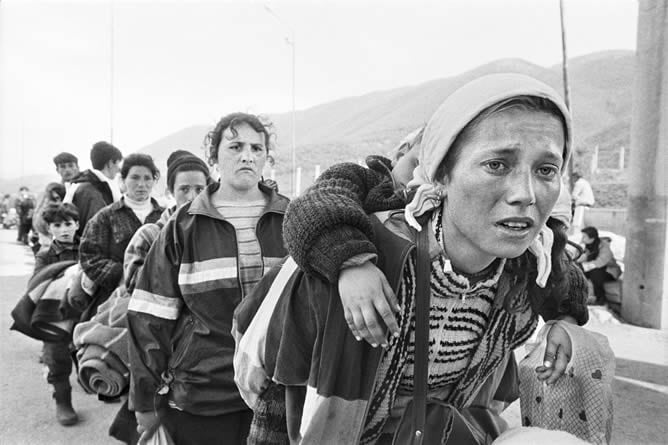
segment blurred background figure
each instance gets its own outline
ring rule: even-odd
[[[605,237],[599,237],[599,231],[594,227],[586,227],[582,229],[582,240],[585,251],[578,259],[587,277],[593,285],[594,294],[596,298],[595,305],[605,305],[607,301],[604,287],[604,283],[608,281],[613,281],[617,279],[621,276],[622,271],[613,254],[610,247],[610,239]]]
[[[19,196],[17,199],[15,207],[18,214],[19,222],[18,220],[17,241],[22,243],[28,245],[29,241],[28,237],[32,224],[32,220],[35,207],[35,201],[33,197],[30,193],[28,187],[22,186],[19,190]]]
[[[590,183],[584,178],[580,172],[577,171],[573,173],[573,177],[575,180],[572,193],[573,218],[572,223],[573,232],[575,233],[583,227],[584,227],[584,220],[585,208],[593,206],[595,202],[594,194]]]

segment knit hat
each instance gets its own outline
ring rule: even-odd
[[[207,164],[202,160],[190,152],[185,150],[175,150],[169,157],[167,161],[167,183],[169,191],[173,191],[176,174],[181,171],[201,171],[208,180],[210,173]]]

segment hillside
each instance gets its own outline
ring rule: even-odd
[[[296,112],[296,162],[304,171],[303,187],[309,183],[316,165],[324,168],[336,162],[362,160],[367,154],[386,153],[407,133],[425,123],[448,94],[464,83],[483,74],[498,72],[521,72],[538,78],[560,91],[562,87],[560,65],[545,68],[519,59],[503,59],[486,64],[456,76],[428,81],[421,84],[345,98]],[[634,63],[634,53],[629,51],[607,51],[574,58],[569,61],[572,109],[574,114],[574,132],[577,159],[586,169],[595,145],[600,145],[600,160],[606,159],[606,150],[614,150],[624,142],[628,148]],[[162,166],[171,150],[185,148],[201,154],[202,141],[210,126],[203,125],[185,128],[139,150],[151,154]],[[278,145],[276,171],[277,179],[287,193],[290,186],[289,174],[291,159],[291,113],[268,116],[274,122]],[[617,165],[611,154],[609,164]]]
[[[316,164],[323,169],[336,162],[361,160],[370,153],[387,154],[404,135],[426,122],[447,95],[462,84],[482,74],[498,72],[518,72],[535,76],[561,92],[561,66],[542,67],[520,59],[504,59],[489,63],[455,76],[428,81],[420,84],[345,98],[296,112],[296,164],[304,169],[302,188],[310,183]],[[606,51],[569,59],[569,69],[574,126],[576,163],[587,172],[595,145],[599,146],[599,164],[603,169],[618,166],[619,146],[623,144],[628,152],[634,63],[634,53],[629,51]],[[174,149],[188,149],[203,157],[202,142],[212,122],[185,128],[168,135],[138,150],[152,155],[163,170],[168,156]],[[283,191],[290,193],[291,146],[291,113],[269,115],[275,127],[277,145],[275,173]],[[1,186],[0,190],[18,189],[19,180]],[[155,191],[160,195],[165,188],[162,180]],[[613,206],[626,205],[615,198]],[[610,185],[610,180],[605,176],[602,181]],[[50,178],[46,178],[38,183],[43,184]],[[625,187],[622,179],[620,187]]]

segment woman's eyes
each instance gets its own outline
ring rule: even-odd
[[[547,178],[552,178],[558,175],[559,169],[555,166],[543,166],[538,168],[538,173],[542,176],[546,177]]]
[[[154,179],[153,177],[148,175],[146,176],[139,176],[133,175],[129,177],[129,179],[134,181],[138,181],[142,180],[146,182],[151,181]]]
[[[492,173],[496,173],[496,174],[504,172],[507,168],[506,164],[498,160],[492,160],[485,163],[484,164],[485,168]]]

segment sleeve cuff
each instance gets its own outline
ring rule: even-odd
[[[341,265],[341,269],[346,269],[346,268],[359,266],[367,262],[371,262],[375,264],[377,260],[377,255],[373,253],[365,253],[363,254],[359,254],[352,257],[347,260]]]

